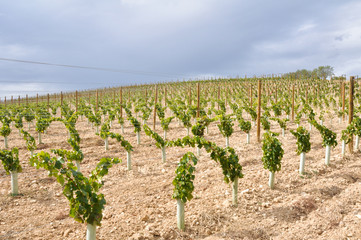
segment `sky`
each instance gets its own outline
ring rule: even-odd
[[[195,79],[208,79],[214,77],[258,76],[285,73],[302,69],[313,69],[319,66],[331,65],[336,75],[357,76],[361,69],[361,1],[336,0],[272,0],[146,0],[109,0],[105,1],[87,0],[20,0],[14,1],[0,0],[0,99],[20,96],[52,93],[139,84]],[[8,61],[8,59],[96,68],[76,68]]]

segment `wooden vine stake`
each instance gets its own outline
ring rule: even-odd
[[[122,96],[122,88],[121,86],[119,91],[120,93],[120,100],[119,98],[120,102],[120,117],[123,117],[122,110],[122,103],[123,105]]]
[[[217,96],[218,101],[220,100],[220,86],[218,86],[218,98]],[[218,111],[220,107],[219,102],[218,103]]]
[[[20,94],[18,97],[18,106],[20,106],[20,101],[21,103],[20,98]]]
[[[50,104],[50,96],[48,92],[47,97],[47,108],[49,112]]]
[[[188,102],[189,106],[190,106],[192,102],[191,95],[191,87],[189,87],[189,101]]]
[[[345,118],[345,113],[344,115],[345,107],[345,83],[343,80],[342,85],[342,119],[344,122]]]
[[[350,79],[349,97],[349,123],[350,125],[353,119],[353,115],[354,111],[353,110],[354,106],[353,102],[354,94],[354,76],[351,76]],[[349,149],[350,153],[353,153],[353,137],[351,134],[351,139],[349,145]]]
[[[250,88],[249,96],[250,100],[250,107],[252,107],[253,103],[253,96],[252,98],[253,93],[252,90],[253,92],[252,85],[251,83]]]
[[[277,97],[277,91],[278,93],[277,89],[277,85],[276,84],[275,91],[275,100],[276,104],[278,100]]]
[[[36,99],[36,104],[38,107],[39,96],[37,92]]]
[[[197,86],[197,118],[201,117],[200,116],[200,84],[198,81]]]
[[[99,101],[98,103],[99,99],[98,94],[98,90],[96,90],[96,112],[98,112],[98,105]]]
[[[260,131],[260,125],[261,109],[261,80],[258,80],[258,101],[257,118],[257,138],[258,142],[261,142]]]
[[[60,94],[61,104],[61,109],[63,105],[63,95],[62,90]],[[62,112],[61,114],[61,119],[62,117]]]
[[[75,111],[78,112],[78,91],[76,91],[75,94]]]
[[[154,109],[153,124],[153,131],[155,131],[156,121],[156,108],[158,93],[158,87],[156,84],[155,89],[155,94],[154,105]]]
[[[340,90],[340,94],[339,97],[340,95],[339,101],[341,104],[342,100],[342,93],[343,95],[342,86],[342,82],[343,82],[341,79],[339,83],[340,87],[339,85]],[[339,119],[339,123],[341,123],[342,117],[342,115]],[[339,109],[337,110],[340,110],[340,106]]]
[[[295,92],[295,84],[293,84],[292,89],[292,121],[294,121],[294,106],[295,102],[294,98]]]

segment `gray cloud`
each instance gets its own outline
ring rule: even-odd
[[[138,74],[106,72],[6,62],[0,61],[1,80],[3,86],[9,83],[19,84],[18,92],[11,90],[11,94],[34,94],[25,85],[19,85],[24,82],[38,84],[36,89],[56,91],[164,81],[203,76],[256,75],[287,72],[305,68],[311,69],[321,65],[332,65],[338,74],[358,74],[360,58],[357,53],[361,51],[359,36],[361,28],[361,17],[357,11],[361,6],[358,1],[292,1],[280,0],[274,1],[258,0],[254,1],[178,0],[173,1],[157,0],[153,1],[135,0],[86,1],[82,0],[47,1],[41,0],[31,1],[2,1],[2,8],[0,14],[0,57],[39,61],[63,64],[78,65],[161,73],[163,74]],[[1,96],[9,95],[9,91],[0,91]]]

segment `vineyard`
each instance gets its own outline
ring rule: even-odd
[[[278,77],[257,78],[223,79],[122,87],[21,98],[4,99],[0,106],[1,161],[3,166],[0,170],[0,239],[236,239],[361,239],[361,170],[359,140],[361,133],[361,87],[357,79],[334,78],[330,80],[320,79],[283,79]]]

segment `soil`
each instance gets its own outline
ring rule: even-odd
[[[132,170],[128,171],[126,165],[126,152],[116,140],[109,139],[109,150],[105,151],[104,142],[84,119],[76,124],[82,140],[81,146],[85,157],[81,165],[83,174],[88,175],[101,157],[120,157],[124,161],[112,167],[104,179],[105,183],[101,190],[107,201],[101,227],[97,227],[97,239],[204,239],[208,240],[233,239],[361,239],[361,154],[358,150],[354,155],[347,152],[345,157],[341,156],[340,132],[347,127],[346,122],[339,123],[335,117],[332,124],[329,120],[324,123],[337,133],[339,145],[331,151],[331,164],[327,167],[324,162],[325,151],[320,134],[314,127],[311,132],[311,151],[306,154],[305,175],[298,174],[300,156],[296,154],[296,138],[287,130],[285,137],[279,136],[284,152],[281,171],[276,173],[274,191],[268,187],[268,171],[263,169],[261,144],[256,142],[256,131],[254,127],[251,132],[251,144],[246,144],[246,136],[235,123],[235,131],[230,138],[230,146],[236,150],[243,168],[244,178],[239,180],[238,207],[232,206],[232,185],[224,183],[221,169],[203,149],[196,168],[194,199],[186,203],[185,210],[186,230],[182,231],[177,229],[176,216],[176,200],[172,199],[174,172],[181,157],[188,151],[196,153],[196,149],[184,148],[167,148],[167,162],[162,165],[161,150],[155,147],[154,140],[141,133],[141,144],[137,146],[134,128],[126,124],[124,137],[135,147],[132,156]],[[1,167],[0,172],[0,239],[85,239],[86,225],[77,222],[68,216],[69,208],[67,199],[63,196],[61,186],[55,179],[48,176],[46,170],[33,168],[28,163],[30,153],[26,150],[24,140],[18,135],[18,130],[14,128],[9,138],[9,147],[19,147],[21,163],[23,170],[19,175],[19,190],[21,195],[10,197],[10,178]],[[44,151],[59,148],[69,149],[66,130],[62,123],[53,122],[47,132],[42,138],[44,143],[37,147]],[[225,139],[220,133],[215,123],[212,123],[205,137],[223,147],[225,146]],[[186,129],[173,121],[167,136],[170,140],[186,136]],[[111,131],[121,133],[120,125],[114,122]],[[271,131],[281,133],[277,123],[272,123]],[[295,123],[289,123],[288,129],[296,129]],[[162,131],[159,123],[156,130],[162,137]],[[30,132],[33,136],[37,136],[32,125]],[[308,128],[308,123],[304,122],[300,124]]]

